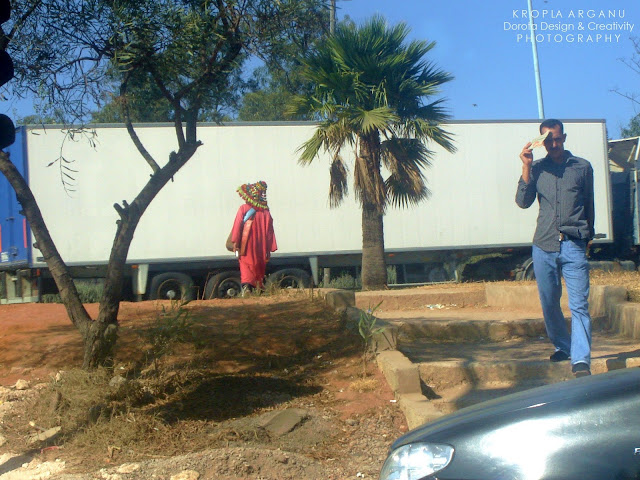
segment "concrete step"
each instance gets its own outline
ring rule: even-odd
[[[459,343],[429,341],[424,339],[407,342],[399,341],[398,349],[413,363],[417,365],[424,395],[433,398],[434,404],[444,413],[495,397],[533,387],[573,379],[570,362],[551,363],[548,359],[553,349],[546,337],[497,342]],[[592,359],[591,368],[593,375],[621,368],[640,367],[640,341],[602,332],[595,332],[593,336]]]
[[[417,365],[424,395],[431,400],[433,406],[444,415],[473,404],[539,386],[573,379],[570,362],[551,363],[547,358],[553,350],[545,337],[535,340],[523,340],[506,342],[479,344],[471,348],[462,349],[458,346],[444,343],[429,346],[414,344],[400,347],[402,351]],[[622,368],[640,367],[640,342],[602,333],[593,335],[592,375]]]
[[[519,392],[547,384],[550,382],[536,381],[529,382],[515,385],[509,382],[505,383],[498,382],[488,383],[481,386],[475,386],[467,384],[463,384],[441,390],[438,395],[434,392],[425,392],[431,404],[432,409],[436,410],[441,415],[445,415],[466,407],[482,402],[499,398],[503,396]]]
[[[365,311],[380,305],[376,311],[407,310],[420,309],[435,305],[454,305],[460,307],[474,305],[485,305],[486,297],[484,284],[475,283],[473,284],[456,284],[455,288],[444,286],[433,286],[381,291],[364,291],[355,293],[355,306]]]
[[[400,399],[412,397],[401,405],[412,427],[436,417],[476,403],[542,385],[574,379],[570,362],[551,363],[548,358],[554,349],[546,335],[535,283],[517,285],[503,283],[410,289],[405,291],[357,292],[354,299],[357,306],[365,310],[380,304],[373,315],[392,325],[389,333],[397,350],[380,353],[379,362],[387,378],[395,377],[394,390]],[[640,367],[640,305],[626,303],[626,290],[621,287],[598,286],[591,289],[590,308],[593,322],[592,373],[597,375],[614,369]],[[563,295],[562,307],[569,324],[570,315],[566,299]]]
[[[376,316],[382,319],[397,328],[399,339],[406,342],[422,339],[441,341],[471,342],[486,341],[503,341],[518,337],[537,337],[545,334],[544,320],[540,312],[520,311],[518,312],[492,308],[445,308],[428,311],[386,311],[376,312]]]

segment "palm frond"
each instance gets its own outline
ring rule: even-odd
[[[405,138],[395,136],[381,143],[381,157],[385,166],[390,172],[394,172],[403,168],[403,165],[414,165],[419,169],[424,169],[431,166],[431,159],[434,152],[428,149],[425,144],[421,140],[414,138]]]
[[[425,86],[426,92],[423,94],[427,96],[438,94],[440,86],[454,79],[453,75],[436,67],[433,63],[426,63],[420,74],[416,79],[417,82]]]
[[[298,151],[301,154],[297,162],[302,165],[308,165],[315,159],[323,146],[326,148],[325,139],[323,132],[319,127],[314,133],[311,138],[302,144]]]
[[[397,115],[388,107],[384,106],[368,110],[361,110],[357,111],[357,116],[353,119],[358,125],[360,131],[366,135],[376,131],[380,131],[388,129],[391,123],[399,121]]]
[[[453,143],[453,135],[442,128],[439,124],[426,121],[421,118],[418,118],[411,121],[408,121],[403,124],[403,133],[407,136],[414,137],[426,141],[433,141],[449,152],[453,153],[457,150]]]
[[[338,26],[334,35],[324,40],[302,60],[304,78],[313,85],[313,93],[305,99],[298,97],[293,101],[289,110],[297,115],[306,115],[320,122],[312,138],[300,147],[300,163],[310,163],[322,148],[332,155],[330,198],[331,205],[337,205],[347,193],[346,183],[346,167],[338,155],[345,145],[353,145],[357,152],[353,170],[354,192],[360,204],[374,205],[382,213],[390,201],[402,207],[417,202],[429,196],[422,170],[428,166],[433,154],[426,146],[432,140],[449,151],[454,151],[453,137],[439,125],[450,118],[441,100],[434,99],[442,85],[452,79],[451,75],[427,61],[426,56],[435,46],[435,42],[417,40],[407,41],[410,31],[405,22],[390,27],[382,16],[375,16],[362,25],[349,24]],[[391,175],[385,183],[380,170],[383,161]],[[387,142],[380,143],[381,135]]]
[[[330,183],[329,200],[330,208],[337,208],[348,194],[348,183],[347,181],[348,171],[346,166],[339,155],[335,155],[330,168]]]
[[[389,201],[394,207],[404,207],[417,204],[430,196],[427,188],[423,170],[430,165],[430,158],[432,154],[419,139],[394,137],[381,144],[382,159],[390,174],[385,183]]]
[[[395,173],[387,178],[385,184],[389,198],[389,203],[396,208],[405,208],[417,205],[422,201],[428,199],[431,193],[424,181],[417,181],[417,176],[422,174],[411,171],[411,169],[406,169]]]

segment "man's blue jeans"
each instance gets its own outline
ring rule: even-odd
[[[581,240],[563,240],[560,245],[560,252],[547,252],[534,245],[532,252],[534,270],[546,327],[547,333],[556,350],[561,350],[570,355],[572,364],[583,362],[590,366],[591,336],[591,321],[588,304],[589,290],[589,267],[586,255],[586,242]],[[570,335],[560,305],[562,290],[561,277],[564,278],[568,294],[571,317],[571,333]]]

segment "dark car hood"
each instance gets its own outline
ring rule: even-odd
[[[599,401],[606,401],[607,397],[640,394],[640,368],[618,370],[611,372],[535,388],[468,407],[417,428],[397,439],[392,445],[392,449],[411,443],[428,441],[447,443],[448,438],[459,432],[475,428],[479,425],[498,424],[509,421],[515,415],[523,417],[536,415],[536,410],[544,410],[547,415],[550,409],[564,410],[575,405]],[[531,412],[522,412],[528,408]]]

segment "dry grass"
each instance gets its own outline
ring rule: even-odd
[[[626,288],[628,292],[628,300],[634,302],[640,302],[640,273],[637,271],[626,271],[606,272],[599,270],[592,270],[590,276],[592,285],[605,285],[622,286]]]
[[[69,369],[51,381],[23,408],[15,409],[4,419],[3,432],[12,448],[27,450],[34,447],[25,443],[34,430],[31,422],[42,430],[57,426],[61,427],[60,435],[51,442],[62,447],[69,468],[83,468],[93,461],[96,467],[115,461],[123,462],[188,453],[221,446],[243,445],[250,440],[258,443],[263,441],[253,427],[238,428],[234,422],[255,416],[287,403],[304,404],[320,393],[334,376],[328,374],[348,359],[354,365],[347,370],[358,370],[360,339],[354,334],[345,334],[343,319],[322,302],[312,300],[309,292],[284,292],[276,296],[252,297],[231,302],[217,301],[187,305],[188,317],[183,309],[164,308],[155,315],[125,322],[122,326],[117,361],[114,370],[81,371]],[[81,466],[75,465],[76,459],[84,459]]]
[[[380,387],[379,382],[374,378],[364,378],[355,381],[350,384],[349,389],[356,392],[361,393],[374,391]]]
[[[640,272],[636,271],[624,271],[620,270],[616,271],[608,272],[601,270],[592,270],[590,273],[590,281],[591,285],[600,285],[621,286],[626,288],[628,293],[628,300],[632,302],[640,302]],[[533,283],[536,281],[525,280],[524,283]]]

